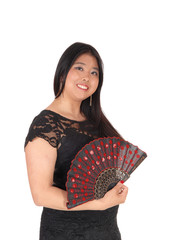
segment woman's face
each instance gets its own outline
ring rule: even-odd
[[[87,98],[93,94],[96,90],[98,86],[99,80],[99,70],[97,61],[95,57],[87,53],[80,55],[76,60],[70,69],[67,76],[64,89],[63,88],[63,93],[64,97],[70,98],[76,101],[81,101]]]

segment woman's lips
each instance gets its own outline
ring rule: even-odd
[[[89,89],[89,87],[87,85],[83,84],[77,84],[77,86],[80,90],[81,89],[85,91]]]

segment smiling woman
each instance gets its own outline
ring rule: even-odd
[[[82,239],[120,240],[121,236],[117,224],[117,218],[118,205],[125,202],[128,190],[126,186],[119,182],[114,188],[107,192],[103,198],[97,200],[93,200],[70,209],[67,208],[67,195],[66,188],[67,174],[70,168],[71,162],[83,146],[93,140],[102,137],[115,136],[122,138],[105,116],[102,111],[100,103],[100,93],[103,81],[103,66],[101,58],[96,49],[90,45],[82,43],[75,43],[64,52],[59,61],[54,78],[54,87],[55,99],[48,107],[40,112],[33,120],[30,126],[28,134],[25,140],[25,150],[28,175],[31,191],[34,202],[37,206],[43,206],[40,228],[40,240],[61,239],[73,240]]]
[[[83,77],[83,79],[89,81],[89,77],[90,78],[92,79],[91,82],[93,81],[93,78],[95,82],[96,80],[98,85],[98,67],[93,67],[89,66],[91,62],[95,65],[97,65],[97,62],[95,58],[91,55],[87,54],[85,54],[81,55],[78,59],[79,61],[79,59],[83,59],[84,62],[76,62],[72,65],[77,67],[73,67],[76,69],[83,72],[83,74],[80,74],[80,77]],[[88,84],[81,83],[83,84],[78,83],[77,86],[82,89],[88,90],[89,88]],[[86,79],[85,72],[88,71],[87,73],[88,75]],[[96,78],[94,78],[92,77],[96,76]],[[81,66],[82,64],[82,68]],[[85,63],[86,62],[88,63]],[[82,75],[84,76],[81,76]]]
[[[81,102],[91,96],[96,90],[98,86],[99,81],[98,70],[97,72],[98,66],[97,61],[95,57],[88,53],[85,53],[80,56],[77,59],[69,71],[66,79],[65,86],[63,92],[63,97],[67,98],[70,97],[70,100],[77,101],[78,104],[81,105]],[[75,107],[79,110],[80,107]],[[59,96],[58,101],[60,98]]]

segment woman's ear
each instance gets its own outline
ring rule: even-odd
[[[60,80],[59,92],[61,90],[63,82],[63,77],[61,75]]]

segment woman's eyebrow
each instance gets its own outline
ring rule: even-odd
[[[81,62],[76,62],[73,64],[78,64],[87,65],[85,63]]]
[[[76,62],[73,64],[78,64],[87,65],[85,63],[81,62]],[[92,68],[96,70],[99,71],[99,68],[95,67]]]

